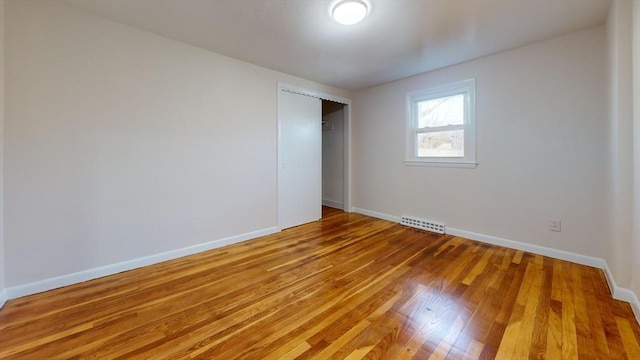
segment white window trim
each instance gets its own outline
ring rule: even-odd
[[[475,79],[469,79],[463,81],[406,93],[406,112],[405,165],[416,166],[434,166],[441,167],[474,168],[479,164],[476,161],[476,129],[475,106]],[[418,130],[414,128],[416,102],[464,93],[467,94],[467,99],[465,115],[464,134],[464,139],[465,157],[417,157],[416,142],[416,133],[435,131],[442,131],[450,129],[458,128],[462,125],[452,125],[430,130]]]

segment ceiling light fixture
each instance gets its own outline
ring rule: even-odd
[[[357,23],[363,20],[367,15],[369,11],[369,7],[365,1],[359,0],[343,0],[336,3],[333,8],[331,14],[334,20],[339,23],[345,25],[352,25]]]

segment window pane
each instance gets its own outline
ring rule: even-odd
[[[417,133],[418,157],[464,157],[464,130],[457,130],[451,131],[425,133]]]
[[[464,104],[465,94],[460,94],[438,98],[418,102],[418,128],[445,126],[450,125],[464,125]]]

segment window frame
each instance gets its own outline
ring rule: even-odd
[[[406,105],[405,165],[476,168],[477,164],[476,159],[476,130],[475,107],[475,78],[462,81],[419,90],[406,93],[405,99]],[[430,128],[418,128],[417,108],[419,102],[460,94],[465,95],[464,108],[464,125],[452,125]],[[417,136],[421,133],[427,133],[460,130],[464,130],[464,157],[418,157]]]

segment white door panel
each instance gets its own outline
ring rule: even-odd
[[[322,215],[321,196],[322,198],[321,171],[322,164],[321,99],[292,93],[280,90],[278,104],[279,137],[278,206],[278,219],[280,230],[318,220]]]

